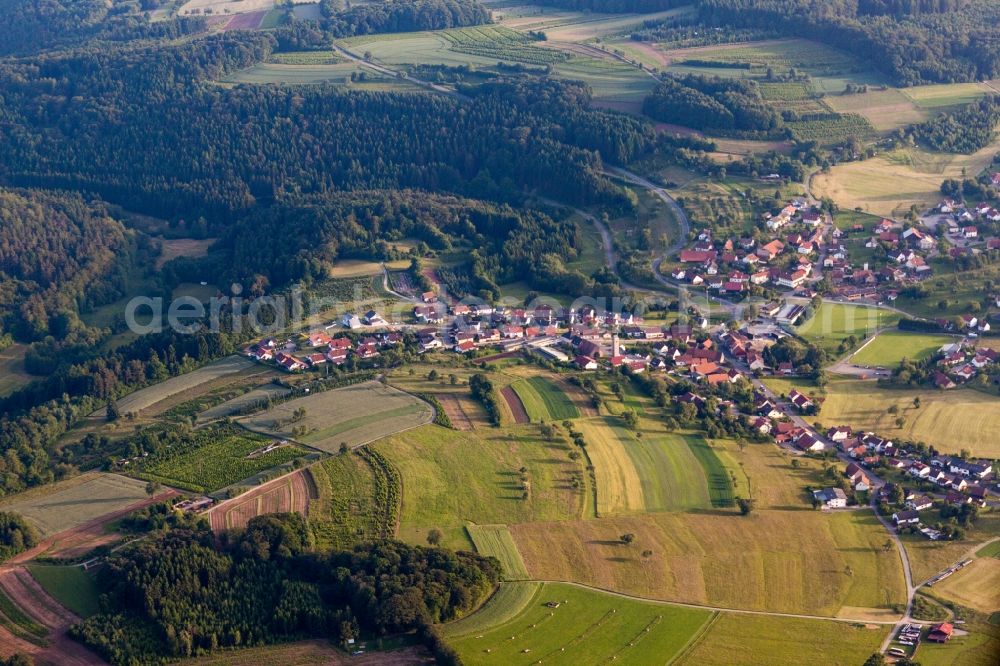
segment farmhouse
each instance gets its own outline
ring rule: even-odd
[[[791,403],[800,411],[805,411],[815,406],[811,398],[801,393],[797,389],[792,389],[788,396]]]
[[[843,508],[847,506],[847,497],[843,490],[839,488],[826,488],[813,491],[814,498],[820,502],[825,508]]]

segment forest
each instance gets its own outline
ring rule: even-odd
[[[812,39],[849,51],[860,59],[873,64],[900,85],[913,85],[990,79],[1000,76],[1000,43],[996,39],[996,27],[1000,22],[1000,5],[988,0],[794,0],[699,0],[697,21],[709,28],[715,27],[763,30]]]
[[[488,86],[458,110],[458,100],[442,96],[376,92],[348,93],[324,86],[304,87],[244,86],[228,89],[201,82],[264,59],[276,46],[271,35],[228,33],[170,47],[97,48],[42,56],[33,61],[9,61],[0,65],[0,85],[5,91],[4,122],[0,127],[0,177],[23,186],[70,188],[83,187],[127,208],[163,217],[203,216],[220,226],[254,207],[293,195],[357,189],[410,187],[449,191],[500,200],[516,199],[525,186],[574,203],[624,202],[622,191],[601,174],[602,156],[595,151],[609,144],[609,161],[625,161],[652,147],[652,131],[636,120],[616,117],[604,126],[611,114],[586,109],[587,91],[578,84],[530,79],[513,86]],[[49,104],[37,105],[37,96],[44,92]],[[102,113],[107,104],[116,108],[113,114]]]
[[[130,234],[120,222],[111,218],[104,206],[87,202],[79,195],[26,191],[0,190],[0,336],[9,333],[19,340],[32,341],[49,334],[62,339],[74,328],[82,326],[77,317],[81,309],[113,301],[123,294],[131,249]]]
[[[490,10],[476,0],[389,0],[368,4],[356,4],[344,10],[338,0],[325,0],[320,4],[324,19],[321,26],[335,37],[381,33],[388,33],[443,29],[479,25],[491,22]]]
[[[704,130],[735,131],[768,135],[782,126],[782,116],[764,101],[755,81],[690,75],[675,79],[669,78],[662,81],[644,101],[643,112],[657,120]]]
[[[21,517],[13,513],[0,512],[0,562],[3,562],[20,553],[38,544],[38,535],[34,528]]]
[[[231,533],[219,543],[207,526],[174,529],[147,539],[111,557],[99,575],[101,588],[108,593],[104,611],[74,628],[72,634],[114,664],[159,664],[163,658],[194,656],[227,647],[250,646],[308,637],[326,637],[336,640],[420,630],[433,649],[447,649],[434,643],[429,625],[460,617],[477,607],[493,591],[500,574],[497,560],[435,548],[414,547],[391,541],[360,545],[351,551],[316,552],[309,549],[309,530],[300,514],[275,514],[252,519],[244,531]]]
[[[996,135],[996,128],[1000,120],[1000,96],[988,96],[954,113],[945,113],[909,129],[909,134],[918,142],[933,150],[941,152],[971,154],[983,149],[991,143]]]

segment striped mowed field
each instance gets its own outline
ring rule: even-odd
[[[728,472],[701,437],[691,434],[644,432],[642,439],[621,425],[616,417],[602,416],[579,421],[576,426],[584,436],[597,481],[597,500],[598,514],[603,516],[651,511],[675,511],[710,508],[726,499],[732,503],[732,493]]]
[[[545,421],[560,421],[579,417],[579,412],[576,406],[564,392],[550,380],[541,376],[533,376],[528,378],[515,381],[511,386],[523,403],[530,419],[534,422]]]
[[[529,578],[527,570],[515,543],[506,525],[495,524],[493,525],[468,525],[466,528],[475,546],[477,552],[483,556],[492,556],[498,559],[501,564],[505,580],[523,580]]]

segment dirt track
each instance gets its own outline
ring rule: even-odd
[[[1,570],[29,561],[43,554],[50,557],[73,557],[81,555],[98,546],[113,542],[117,537],[113,534],[109,534],[104,530],[107,524],[137,510],[177,495],[177,491],[171,489],[156,496],[133,504],[114,512],[107,514],[71,529],[54,534],[40,541],[36,546],[17,555],[0,566]]]
[[[19,609],[34,620],[49,629],[48,647],[41,647],[15,637],[0,627],[0,655],[8,655],[20,652],[32,655],[37,664],[50,664],[54,666],[85,666],[105,664],[101,659],[68,637],[66,633],[70,626],[79,622],[80,618],[60,605],[57,601],[47,594],[23,566],[5,568],[0,574],[0,587]]]
[[[310,496],[310,487],[303,470],[299,470],[293,473],[271,481],[235,498],[221,503],[207,512],[212,529],[218,533],[227,529],[245,527],[249,520],[257,516],[273,513],[296,512],[307,515]]]
[[[507,403],[514,419],[515,423],[520,424],[530,423],[530,419],[522,402],[514,390],[509,385],[501,390],[501,394]]]

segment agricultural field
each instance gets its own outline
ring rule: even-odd
[[[542,583],[529,581],[515,581],[511,582],[502,582],[488,601],[471,614],[441,627],[444,638],[452,640],[472,635],[478,635],[509,622],[526,610],[536,599]]]
[[[234,425],[204,428],[196,431],[180,450],[146,461],[132,473],[141,478],[200,493],[214,492],[306,456],[307,451],[293,444],[286,443],[266,452],[262,449],[277,444],[276,440],[242,430]]]
[[[367,382],[362,384],[322,392],[283,403],[263,412],[242,418],[240,422],[249,429],[283,438],[290,438],[329,453],[337,452],[343,443],[352,448],[392,434],[430,422],[433,417],[432,408],[426,403],[408,394],[377,382]],[[297,410],[305,410],[303,415],[296,417]]]
[[[838,143],[853,137],[857,137],[863,141],[876,138],[875,128],[865,116],[853,113],[844,113],[832,118],[812,119],[792,122],[788,122],[787,126],[791,131],[795,139],[802,141],[816,141],[825,145]]]
[[[525,408],[532,422],[551,421],[561,421],[578,417],[579,411],[564,392],[550,380],[541,376],[534,376],[529,378],[516,381],[510,385],[517,394]]]
[[[506,525],[468,525],[466,529],[475,547],[477,553],[483,556],[493,556],[499,560],[503,569],[504,580],[523,580],[529,578],[528,573],[520,554]]]
[[[218,651],[212,655],[185,660],[176,663],[186,666],[419,666],[427,663],[427,654],[419,648],[411,647],[383,652],[377,651],[379,640],[368,642],[369,651],[362,655],[349,655],[335,646],[332,642],[321,640],[308,640],[261,647],[243,648],[232,651]]]
[[[759,510],[745,518],[732,511],[708,511],[685,513],[666,513],[571,522],[551,522],[511,525],[511,532],[533,579],[566,580],[649,598],[730,608],[836,616],[846,607],[863,618],[873,613],[882,615],[891,604],[903,602],[905,594],[899,554],[883,549],[887,534],[869,510],[827,514],[804,508],[796,510]],[[624,534],[634,534],[634,540],[626,546],[619,537]]]
[[[379,262],[356,259],[338,259],[328,273],[331,277],[340,278],[350,278],[354,277],[382,275],[383,271],[383,263]],[[399,271],[406,270],[409,266],[409,260],[385,261],[385,267],[391,271]]]
[[[900,92],[922,108],[933,110],[946,110],[967,105],[974,102],[988,94],[996,92],[985,83],[958,83],[956,84],[944,84],[916,86],[900,90]]]
[[[780,74],[786,74],[792,69],[806,72],[821,85],[821,92],[841,92],[848,81],[859,83],[871,83],[876,80],[875,75],[863,64],[846,52],[826,46],[820,43],[799,39],[782,39],[738,44],[718,45],[664,51],[671,62],[667,71],[705,70],[717,76],[763,76],[769,68]],[[721,63],[717,68],[708,64],[714,62]],[[829,88],[839,85],[834,91]],[[743,65],[743,69],[732,65]]]
[[[91,472],[63,481],[37,488],[0,500],[0,510],[21,514],[45,537],[78,527],[106,515],[126,508],[149,499],[145,489],[147,483],[119,475]]]
[[[767,655],[767,666],[799,666],[804,663],[839,664],[862,664],[879,646],[887,631],[884,627],[829,621],[779,617],[764,617],[722,612],[676,663],[682,666],[755,666],[761,662],[761,655]]]
[[[577,423],[575,427],[584,435],[590,460],[594,466],[597,484],[597,510],[599,515],[604,516],[626,513],[712,508],[712,498],[703,468],[695,450],[705,444],[699,436],[668,433],[644,432],[641,439],[625,428],[613,417],[594,417]]]
[[[195,391],[200,387],[224,377],[247,371],[257,366],[253,361],[245,357],[234,355],[156,384],[131,393],[118,401],[118,405],[122,414],[139,413],[175,395]],[[103,408],[94,414],[103,415]]]
[[[303,471],[297,471],[263,484],[252,490],[215,506],[207,513],[212,529],[218,532],[230,529],[243,529],[252,518],[272,513],[286,513],[295,512],[305,515],[310,511],[312,497],[311,486]]]
[[[215,238],[200,239],[184,238],[173,239],[160,238],[161,252],[155,263],[156,270],[161,269],[167,262],[179,257],[198,258],[207,256],[209,248],[219,239]]]
[[[593,106],[635,114],[641,113],[643,99],[654,89],[656,81],[647,74],[632,66],[588,50],[582,53],[576,53],[566,60],[555,63],[552,68],[555,76],[570,80],[586,82],[593,90],[592,102]]]
[[[640,14],[603,14],[579,12],[559,12],[533,21],[525,18],[513,19],[504,17],[503,24],[522,30],[544,31],[549,41],[556,42],[586,42],[617,35],[626,34],[633,28],[647,21],[662,20],[689,11],[686,7],[664,11]]]
[[[26,568],[38,584],[54,599],[77,615],[84,618],[89,617],[99,612],[98,598],[100,593],[94,575],[77,566],[62,566],[42,564],[29,564]]]
[[[427,375],[432,366],[410,366],[414,371],[413,375],[398,372],[389,377],[390,384],[413,394],[426,394],[434,397],[439,401],[455,428],[459,430],[473,430],[479,428],[489,427],[489,420],[483,406],[471,396],[467,384],[472,371],[468,369],[451,367],[435,369],[441,376],[435,380],[428,379]],[[450,375],[455,375],[455,384],[451,383]]]
[[[859,208],[872,214],[893,217],[902,217],[913,204],[925,209],[934,205],[941,199],[940,186],[942,181],[949,178],[962,178],[963,168],[967,174],[979,174],[991,161],[1000,146],[1000,140],[972,155],[958,155],[928,152],[918,148],[903,148],[877,156],[868,160],[845,163],[833,167],[827,172],[818,172],[812,180],[814,197],[831,197],[843,209]]]
[[[713,616],[709,611],[625,599],[599,592],[556,583],[547,583],[538,588],[531,600],[516,616],[498,625],[481,627],[479,634],[466,634],[447,639],[468,664],[534,664],[539,662],[559,664],[601,663],[619,660],[634,664],[669,663]],[[465,621],[476,620],[474,615]]]
[[[1000,457],[1000,441],[994,435],[1000,428],[1000,411],[997,397],[966,389],[943,391],[932,389],[898,389],[879,386],[872,382],[846,379],[829,382],[825,390],[826,400],[817,419],[825,427],[848,424],[856,429],[869,430],[888,437],[923,441],[935,447],[940,451],[957,454],[963,449],[969,449],[973,455],[991,458]],[[906,420],[902,427],[895,425],[898,416]],[[914,398],[920,398],[920,407],[914,407]],[[899,413],[892,414],[888,411],[894,405]]]
[[[920,583],[926,581],[953,564],[966,558],[982,543],[1000,534],[1000,515],[996,512],[980,512],[980,516],[972,529],[968,530],[962,540],[932,542],[920,535],[912,535],[904,534],[899,536],[908,554],[914,583]]]
[[[24,356],[27,351],[27,346],[22,344],[14,344],[0,351],[0,398],[8,395],[35,378],[26,372],[24,366]]]
[[[462,432],[429,425],[392,436],[371,446],[400,470],[403,491],[399,538],[410,543],[425,543],[428,531],[436,527],[445,534],[441,545],[469,550],[473,545],[465,528],[468,523],[493,524],[546,520],[574,519],[584,514],[588,492],[582,462],[569,459],[570,446],[562,442],[549,442],[541,438],[533,427],[518,427]]]
[[[454,52],[490,58],[496,61],[512,61],[526,64],[544,66],[565,60],[569,57],[564,53],[551,49],[543,49],[531,45],[532,40],[524,34],[502,26],[494,26],[486,25],[448,30],[438,33],[447,41],[449,49]]]
[[[316,544],[321,547],[348,548],[356,543],[394,536],[399,516],[400,488],[400,475],[396,468],[376,452],[365,449],[359,449],[351,454],[334,456],[312,466],[307,470],[315,495],[309,509],[309,522]]]
[[[903,359],[918,360],[923,360],[933,355],[941,346],[954,342],[959,339],[951,336],[913,333],[894,330],[889,330],[881,333],[852,356],[850,360],[853,364],[888,367],[896,367]]]
[[[853,335],[860,340],[882,328],[896,325],[900,317],[898,313],[872,307],[834,303],[824,303],[811,319],[797,327],[796,332],[808,341],[836,356],[837,346],[847,337]]]
[[[292,390],[274,383],[269,383],[252,389],[226,401],[199,412],[197,416],[197,423],[202,424],[239,414],[258,405],[264,405],[270,400],[279,399],[289,394]]]
[[[978,558],[971,564],[947,578],[933,587],[934,595],[986,614],[991,614],[1000,610],[1000,560],[993,557]]]
[[[889,131],[905,126],[922,122],[931,117],[932,113],[914,102],[905,92],[892,88],[868,90],[868,92],[856,94],[829,95],[824,98],[824,103],[836,112],[847,114],[857,114],[865,118],[876,131]]]

